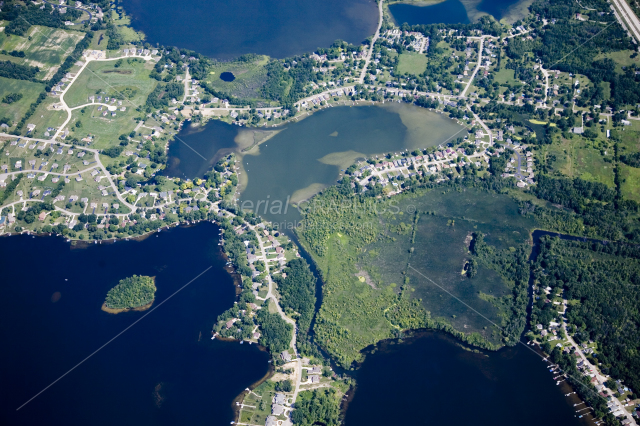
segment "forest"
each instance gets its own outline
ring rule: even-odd
[[[309,331],[315,310],[316,296],[315,298],[316,284],[316,278],[311,272],[308,265],[305,260],[301,258],[290,260],[284,270],[285,278],[281,275],[275,275],[274,279],[277,284],[279,293],[281,297],[280,304],[287,314],[297,320],[298,325],[297,342],[298,349],[303,353],[308,355],[312,355],[316,354],[317,350],[310,341]]]
[[[635,201],[622,199],[618,192],[598,182],[591,182],[580,179],[557,178],[540,175],[537,184],[529,190],[539,198],[573,211],[559,210],[552,210],[548,208],[531,206],[532,214],[550,229],[559,230],[555,228],[554,222],[563,227],[565,231],[571,229],[571,234],[605,238],[611,240],[628,240],[636,242],[640,241],[640,233],[635,218],[638,212],[638,205]]]
[[[147,106],[156,109],[169,105],[172,99],[180,99],[184,94],[184,85],[174,82],[166,84],[158,83],[152,92],[148,96],[146,103]]]
[[[64,22],[68,20],[74,20],[81,16],[82,12],[69,8],[66,14],[52,13],[53,7],[45,4],[44,9],[40,9],[40,5],[28,3],[25,7],[21,2],[7,0],[0,13],[0,20],[10,21],[4,31],[8,34],[14,34],[20,36],[24,36],[29,28],[33,25],[39,25],[56,28],[65,28]]]
[[[104,303],[107,308],[114,309],[132,309],[150,304],[154,299],[156,289],[154,277],[132,275],[134,276],[120,280],[118,284],[108,292]]]
[[[265,308],[258,311],[256,320],[260,327],[261,335],[259,342],[262,345],[268,348],[269,352],[274,356],[288,349],[289,348],[293,331],[293,326],[289,324],[276,313],[273,314],[269,312],[265,304]]]
[[[11,78],[13,79],[35,81],[36,74],[40,71],[38,67],[33,67],[26,65],[17,64],[13,62],[9,61],[0,61],[0,77]]]
[[[327,389],[318,389],[311,391],[304,391],[300,393],[296,402],[296,408],[291,415],[291,419],[294,424],[304,426],[309,426],[321,424],[327,426],[337,426],[341,423],[339,419],[340,413],[340,398],[337,392],[333,388]]]
[[[505,343],[512,346],[517,344],[526,325],[527,317],[526,309],[528,300],[528,287],[530,271],[529,261],[530,249],[527,244],[523,244],[512,251],[508,249],[498,250],[484,242],[484,236],[481,232],[473,233],[473,238],[470,245],[470,252],[478,259],[480,264],[497,272],[505,279],[513,284],[512,294],[500,301],[505,305],[506,312],[501,329]],[[473,273],[471,268],[468,275]]]
[[[603,373],[624,381],[625,385],[636,391],[640,388],[640,358],[637,354],[640,350],[640,311],[638,301],[640,297],[640,248],[620,243],[605,244],[597,242],[569,241],[546,237],[540,242],[540,253],[534,266],[534,277],[541,287],[551,287],[552,294],[561,289],[568,302],[567,317],[568,328],[575,329],[574,338],[578,344],[593,341],[597,342],[597,352],[593,361],[598,365]],[[538,316],[544,315],[544,307],[533,312]]]

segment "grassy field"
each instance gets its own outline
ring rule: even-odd
[[[124,59],[119,67],[115,67],[116,61],[91,62],[73,84],[65,96],[65,101],[72,108],[89,102],[89,96],[106,96],[123,101],[123,105],[129,109],[145,104],[148,94],[155,88],[157,81],[149,77],[149,73],[153,68],[153,64],[142,59]]]
[[[406,73],[414,75],[418,75],[423,73],[426,69],[427,63],[427,59],[425,55],[413,52],[409,52],[405,53],[402,53],[399,58],[398,69],[398,73]]]
[[[621,162],[619,163],[620,171],[620,176],[622,179],[621,188],[623,195],[627,198],[640,202],[640,168],[631,167]],[[626,131],[616,131],[614,135],[620,139],[619,146],[619,154],[622,155],[635,153],[640,151],[640,131],[624,129]],[[638,126],[634,120],[631,127]]]
[[[4,118],[9,119],[14,126],[21,118],[28,109],[31,104],[36,101],[38,97],[44,90],[44,84],[21,80],[17,80],[0,77],[0,119]],[[18,93],[24,95],[19,101],[9,104],[1,102],[6,96],[13,93]]]
[[[539,150],[539,157],[542,162],[546,160],[553,170],[561,174],[571,178],[578,177],[585,180],[600,182],[612,187],[614,186],[614,177],[613,164],[604,160],[606,159],[610,161],[613,159],[613,149],[603,149],[600,144],[604,141],[592,142],[575,135],[573,139],[568,139],[560,138],[551,145],[542,146]]]
[[[206,81],[216,89],[237,97],[247,98],[262,99],[261,92],[262,87],[266,81],[266,72],[264,67],[268,62],[268,57],[264,56],[253,62],[236,61],[234,62],[218,63],[211,67]],[[234,74],[235,80],[230,82],[226,82],[220,79],[220,75],[224,72],[230,72]]]
[[[72,119],[68,127],[71,132],[69,136],[81,139],[90,135],[93,136],[92,148],[101,149],[107,148],[119,144],[118,137],[123,134],[128,134],[135,129],[137,124],[133,119],[136,114],[135,110],[128,108],[123,113],[118,109],[114,118],[109,111],[106,116],[102,116],[104,111],[98,111],[98,106],[88,106],[84,108],[73,110]],[[78,121],[82,124],[80,128],[75,125]]]
[[[28,31],[25,37],[15,35],[5,36],[0,49],[10,51],[16,50],[25,52],[25,58],[17,58],[7,55],[0,55],[0,60],[10,60],[21,64],[39,67],[41,71],[38,75],[38,78],[46,80],[50,79],[57,71],[58,67],[73,50],[78,42],[84,37],[84,33],[70,30],[45,27],[36,25],[31,27]]]
[[[632,65],[640,66],[640,55],[635,58],[630,58],[634,51],[628,50],[621,50],[619,51],[610,52],[606,53],[602,53],[596,56],[595,60],[610,59],[614,61],[616,65],[616,72],[623,72],[622,67],[628,67]]]
[[[622,179],[621,187],[622,193],[625,198],[634,200],[640,203],[640,169],[638,168],[631,167],[621,163],[619,167],[620,167],[620,175]]]
[[[37,108],[34,114],[29,119],[26,123],[31,123],[36,125],[36,128],[32,135],[40,138],[49,139],[44,134],[50,126],[51,127],[57,129],[62,125],[67,117],[67,113],[62,110],[53,108],[54,105],[59,104],[58,98],[49,97],[42,102]],[[26,134],[26,126],[23,130],[23,134]]]
[[[506,84],[511,85],[516,84],[520,84],[518,80],[516,80],[514,74],[514,70],[503,67],[500,71],[494,73],[494,80],[500,84]]]

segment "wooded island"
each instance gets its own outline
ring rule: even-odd
[[[102,306],[102,310],[111,313],[118,313],[133,310],[143,311],[149,308],[153,304],[156,289],[154,277],[133,275],[120,281],[118,285],[111,289],[107,294],[105,301]]]

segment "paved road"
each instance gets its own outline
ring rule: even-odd
[[[281,318],[293,326],[293,331],[290,346],[297,359],[296,360],[296,381],[293,396],[294,403],[299,392],[302,365],[302,361],[297,351],[296,344],[297,326],[295,321],[285,315],[275,295],[275,290],[273,281],[271,275],[269,263],[267,260],[267,255],[259,229],[257,231],[255,227],[251,226],[250,227],[255,233],[258,238],[260,249],[267,273],[267,278],[269,285],[267,294],[264,300],[272,299]]]
[[[566,329],[566,321],[565,314],[563,314],[563,320],[562,327],[568,340],[585,365],[585,369],[590,370],[595,376],[599,384],[603,384],[610,378],[601,374],[597,367],[590,363],[583,352],[579,345],[575,342]],[[612,397],[611,399],[616,405],[617,410],[613,410],[616,411],[621,410],[625,413],[625,417],[631,421],[630,425],[636,425],[637,423],[632,415],[628,412],[624,406],[616,397]],[[613,396],[613,392],[605,386],[603,390],[608,396]],[[566,313],[567,300],[563,299],[564,312]]]
[[[93,16],[91,12],[87,9],[64,5],[63,7],[79,10],[83,12],[89,13],[88,14],[90,19],[81,21],[83,24],[87,22],[90,22]],[[61,7],[61,5],[54,3],[52,3],[46,0],[42,0],[46,3],[51,5],[55,8],[57,7]]]
[[[616,17],[624,19],[627,28],[630,32],[637,42],[640,42],[640,21],[625,0],[612,0],[612,1],[617,9]],[[621,16],[617,16],[619,12]],[[620,22],[624,25],[622,26],[625,27],[624,23]]]
[[[481,66],[482,61],[482,57],[484,38],[486,37],[482,36],[484,37],[480,37],[479,43],[478,58],[478,62],[467,84],[462,92],[461,91],[460,97],[464,97],[475,77]]]
[[[383,0],[378,0],[379,16],[378,25],[370,44],[369,50],[365,58],[365,64],[361,72],[358,82],[363,83],[371,59],[374,46],[379,37],[382,21],[383,23]]]

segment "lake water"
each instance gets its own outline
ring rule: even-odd
[[[223,268],[225,262],[219,250],[217,227],[208,222],[192,227],[163,231],[140,242],[135,241],[93,245],[83,249],[75,249],[57,237],[39,238],[17,236],[0,239],[0,268],[3,272],[3,296],[0,300],[0,336],[5,350],[0,352],[0,424],[63,425],[77,424],[110,425],[115,423],[155,425],[227,425],[233,420],[232,401],[242,391],[267,373],[269,355],[252,345],[209,340],[215,317],[234,304],[235,292],[232,278]],[[211,269],[20,410],[16,409],[146,313],[130,312],[113,315],[103,312],[100,308],[106,294],[120,279],[136,274],[155,276],[157,289],[154,307],[212,265]]]
[[[427,6],[419,6],[408,4],[396,3],[389,6],[389,10],[397,24],[400,25],[406,22],[410,25],[435,24],[438,23],[469,23],[467,12],[463,4],[458,0],[447,0],[443,2]]]
[[[189,122],[184,126],[176,138],[169,145],[167,168],[162,173],[167,176],[193,179],[199,176],[201,177],[214,166],[217,161],[223,156],[234,151],[237,145],[235,139],[238,135],[238,127],[216,120],[211,120],[204,126],[192,126]]]
[[[170,0],[125,0],[121,3],[131,18],[132,27],[145,33],[150,43],[191,49],[208,56],[221,59],[228,59],[248,53],[256,53],[281,58],[313,51],[319,47],[328,47],[338,38],[358,45],[374,33],[377,25],[378,13],[376,3],[372,0],[325,0],[321,1],[309,0],[185,0],[178,2]]]
[[[484,0],[480,1],[468,0],[446,0],[436,4],[410,4],[396,3],[389,6],[389,10],[397,24],[407,23],[411,25],[434,24],[443,23],[448,24],[467,23],[483,15],[483,12],[491,15],[498,20],[502,19],[508,15],[508,11],[515,5],[523,1],[521,0]]]
[[[284,206],[288,200],[293,203],[306,199],[339,179],[341,171],[347,168],[357,159],[375,154],[428,147],[447,142],[452,138],[466,135],[466,130],[451,119],[418,107],[406,104],[391,103],[384,106],[337,107],[324,109],[302,120],[285,125],[278,134],[249,151],[243,158],[241,180],[245,186],[241,196],[244,208],[254,210],[260,200],[267,208],[266,212],[260,207],[260,213],[271,222],[292,224],[299,217],[295,208],[283,209],[271,208],[278,199]],[[229,147],[234,139],[243,139],[254,131],[211,120],[205,127],[194,133],[188,127],[179,136],[180,140],[172,141],[169,151],[171,166],[166,175],[192,178],[202,175],[212,164],[210,157],[220,158],[221,154],[229,152]],[[202,154],[207,160],[196,154],[194,150]]]
[[[565,397],[571,391],[564,385],[557,386],[541,357],[524,345],[493,352],[474,353],[462,349],[454,339],[441,333],[428,332],[399,344],[385,342],[378,345],[376,353],[369,355],[356,373],[357,388],[346,412],[345,426],[392,425],[488,425],[495,426],[586,425],[587,421],[574,417],[575,396]]]

